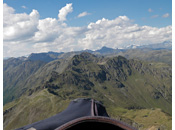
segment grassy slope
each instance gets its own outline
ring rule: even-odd
[[[20,127],[37,121],[50,117],[63,110],[66,108],[69,102],[70,101],[64,100],[59,100],[61,99],[49,93],[48,91],[44,90],[36,94],[28,97],[22,97],[19,99],[4,106],[4,110],[7,110],[12,107],[15,106],[14,109],[12,109],[10,113],[7,113],[4,117],[4,125],[6,130],[8,130]],[[8,119],[8,120],[5,119],[9,118]]]
[[[126,122],[131,125],[132,125],[140,130],[156,130],[162,128],[167,130],[171,130],[172,128],[172,117],[169,115],[161,111],[161,109],[142,109],[136,109],[130,110],[118,107],[119,108],[107,108],[107,110],[111,116],[112,118],[120,120]]]
[[[52,94],[45,90],[44,90],[29,97],[20,98],[20,99],[13,102],[7,104],[4,108],[4,110],[6,110],[16,105],[14,109],[13,115],[11,115],[11,113],[5,115],[4,118],[5,122],[4,123],[4,130],[8,130],[16,128],[44,119],[52,116],[56,114],[65,109],[68,105],[71,99],[68,99],[64,100]],[[141,130],[145,130],[149,128],[158,128],[163,127],[169,130],[171,129],[171,126],[172,120],[170,115],[166,114],[159,109],[135,109],[129,110],[124,108],[111,106],[112,105],[106,106],[105,104],[107,111],[111,117],[116,119],[121,120],[138,128]],[[5,119],[8,118],[8,121]]]

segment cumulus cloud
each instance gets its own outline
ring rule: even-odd
[[[70,4],[66,4],[66,6],[60,9],[59,12],[58,17],[60,21],[66,21],[66,16],[67,16],[69,12],[70,14],[73,10],[72,3],[68,3]]]
[[[167,13],[162,16],[164,18],[165,18],[169,17],[169,13]]]
[[[135,44],[138,45],[160,43],[166,41],[171,41],[172,32],[171,28],[173,27],[169,26],[162,28],[158,28],[147,26],[140,26],[136,24],[133,24],[131,20],[126,16],[120,16],[113,20],[109,20],[104,18],[94,23],[90,23],[88,26],[88,30],[85,35],[85,37],[79,40],[79,46],[85,47],[83,48],[86,49],[98,49],[102,47],[102,46],[106,46],[116,48],[123,48],[131,44]]]
[[[48,18],[40,20],[39,20],[37,28],[38,30],[35,34],[33,38],[34,41],[37,42],[46,42],[53,41],[58,34],[58,33],[60,30],[59,22],[56,19],[52,18]]]
[[[149,7],[148,12],[152,12],[154,11],[150,8]]]
[[[11,7],[9,7],[5,2],[3,5],[3,12],[6,14],[14,13],[15,10]]]
[[[101,48],[102,46],[106,46],[114,48],[123,48],[129,45],[133,44],[138,45],[160,43],[167,41],[171,42],[172,36],[172,26],[162,27],[164,28],[158,28],[147,26],[140,26],[136,24],[130,19],[126,16],[120,16],[116,18],[111,20],[103,18],[91,23],[85,27],[72,27],[65,24],[64,21],[63,16],[66,20],[66,16],[70,11],[67,10],[68,8],[72,8],[72,4],[68,6],[62,7],[67,11],[63,11],[65,15],[60,15],[59,19],[51,18],[39,19],[39,11],[35,10],[28,14],[24,13],[15,13],[14,9],[6,4],[4,4],[3,39],[4,57],[15,56],[20,56],[29,54],[33,52],[35,53],[51,51],[57,51],[55,52],[65,51],[63,52],[70,51],[76,51],[86,49],[90,49],[95,50]],[[59,14],[62,12],[61,10]]]
[[[4,56],[19,56],[23,54],[24,55],[28,54],[32,52],[40,52],[52,50],[53,51],[63,51],[76,50],[77,46],[76,48],[77,39],[84,36],[82,36],[87,29],[84,27],[67,27],[67,26],[64,22],[60,22],[60,19],[52,18],[39,19],[39,14],[37,10],[33,10],[30,14],[23,13],[17,14],[19,13],[15,13],[15,10],[7,5],[8,4],[4,4],[4,22],[3,20],[4,28],[3,32],[4,48]],[[21,51],[24,50],[26,51]]]
[[[77,16],[78,18],[83,17],[91,14],[87,12],[83,12],[81,13]]]
[[[38,52],[45,51],[50,51],[48,50],[57,51],[67,51],[74,50],[75,48],[79,49],[76,47],[77,43],[77,39],[82,36],[87,29],[86,28],[78,27],[67,27],[67,25],[63,23],[61,23],[57,20],[52,18],[45,18],[47,19],[39,20],[39,24],[38,27],[39,31],[35,33],[35,35],[33,38],[35,44],[33,46],[34,50],[37,50]]]
[[[39,14],[37,10],[33,10],[29,15],[25,13],[17,14],[15,14],[15,10],[7,5],[8,4],[4,4],[4,8],[3,17],[4,17],[3,24],[4,27],[3,32],[3,37],[4,41],[15,40],[19,40],[28,38],[33,36],[34,34],[37,30],[37,26],[39,18]]]

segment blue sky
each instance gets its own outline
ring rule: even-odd
[[[142,45],[155,44],[166,42],[172,43],[172,0],[3,0],[3,57],[17,57],[34,53],[53,51],[60,52],[77,51],[86,49],[97,50],[104,46],[112,48],[125,48],[133,44],[138,46]]]
[[[72,3],[73,5],[73,12],[67,16],[68,18],[68,22],[67,20],[68,25],[73,26],[84,26],[90,23],[90,22],[94,22],[102,18],[113,19],[117,17],[118,16],[125,15],[136,22],[137,24],[141,25],[145,25],[157,27],[162,27],[173,24],[172,23],[172,1],[170,0],[4,0],[4,3],[8,3],[7,4],[15,9],[16,13],[22,13],[24,12],[29,13],[34,9],[38,10],[41,19],[49,17],[56,18],[57,18],[58,13],[59,9],[66,5],[68,3]],[[76,19],[76,16],[80,13],[85,11],[88,12],[92,15],[89,15],[80,19]],[[168,18],[162,18],[162,16],[168,12],[169,16]],[[152,9],[152,12],[149,12],[148,9]],[[22,6],[24,6],[27,8],[22,8]],[[151,18],[155,16],[158,16],[154,18]]]

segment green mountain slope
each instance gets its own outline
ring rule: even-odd
[[[166,64],[172,65],[172,51],[170,50],[163,49],[161,50],[142,49],[130,49],[128,50],[127,50],[123,52],[118,53],[117,55],[120,55],[125,57],[129,59],[137,59],[145,61],[155,62],[159,62],[168,63]]]
[[[172,127],[168,125],[171,124],[172,102],[172,87],[171,83],[172,77],[171,70],[171,66],[163,63],[151,63],[135,60],[128,60],[121,56],[109,58],[100,57],[87,53],[83,53],[75,56],[73,58],[69,59],[56,60],[48,63],[41,67],[27,79],[24,86],[25,90],[20,98],[4,106],[4,128],[8,130],[9,129],[15,128],[40,120],[51,116],[61,111],[66,108],[68,103],[73,99],[81,97],[86,97],[93,98],[102,102],[112,117],[117,118],[118,116],[126,118],[139,123],[137,127],[145,129],[153,127],[157,128],[161,126],[162,120],[152,118],[152,115],[147,114],[149,120],[153,120],[151,124],[148,120],[141,122],[137,119],[141,119],[140,113],[147,111],[153,111],[153,113],[159,113],[165,116],[163,127],[170,129]],[[19,88],[18,91],[23,92]]]
[[[7,130],[18,128],[25,125],[44,119],[52,116],[60,112],[65,109],[68,105],[71,99],[63,99],[59,98],[55,95],[52,94],[46,90],[43,90],[39,92],[27,97],[25,96],[13,102],[9,103],[4,106],[4,129]],[[156,128],[151,130],[157,130],[158,128],[162,128],[166,129],[171,130],[172,125],[171,127],[172,121],[171,116],[163,112],[159,109],[127,109],[119,107],[105,105],[108,113],[111,117],[125,122],[141,130],[145,130],[149,128]]]
[[[24,61],[23,59],[15,58],[11,58],[7,60],[4,60],[3,65],[3,87],[3,98],[4,104],[13,100],[14,99],[19,97],[25,90],[23,87],[24,87],[26,82],[29,77],[33,74],[41,67],[46,64],[45,62],[37,61],[29,61],[31,60]]]

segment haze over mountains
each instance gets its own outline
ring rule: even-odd
[[[97,55],[111,56],[116,55],[121,55],[128,58],[141,58],[142,60],[143,56],[146,57],[148,56],[145,56],[151,53],[149,52],[155,53],[155,52],[159,53],[160,52],[162,53],[163,51],[166,52],[169,50],[171,51],[172,49],[172,43],[170,42],[163,42],[165,43],[153,44],[137,46],[133,44],[125,48],[121,49],[115,49],[104,46],[101,49],[93,51],[91,50],[74,51],[70,52],[55,52],[49,51],[51,52],[36,53],[32,53],[27,56],[18,57],[21,59],[27,60],[38,60],[42,61],[49,62],[56,59],[61,59],[67,57],[71,57],[75,55],[75,54],[79,54],[83,52],[88,52]],[[167,56],[168,58],[166,59],[170,59],[169,56],[171,57],[171,53],[168,53]],[[13,57],[4,57],[4,61],[5,60]],[[129,55],[127,54],[131,52],[132,51],[131,55]],[[149,57],[154,56],[154,53],[152,56],[152,53]],[[170,64],[171,64],[170,61],[166,61]],[[137,57],[137,53],[139,53],[139,54],[138,57]],[[158,59],[161,60],[162,57]],[[142,56],[142,57],[140,55],[139,57],[140,53]],[[158,51],[153,51],[156,50]],[[143,54],[141,54],[142,52]],[[154,60],[156,60],[155,58]]]
[[[149,45],[150,46],[138,47],[134,47],[134,49],[115,49],[104,47],[99,50],[94,51],[88,50],[75,52],[61,53],[54,52],[42,53],[33,53],[27,57],[11,58],[4,60],[4,90],[3,88],[4,96],[4,128],[7,130],[16,128],[51,116],[61,111],[66,108],[69,102],[73,99],[81,97],[89,97],[101,101],[107,109],[108,113],[114,118],[118,118],[127,122],[140,129],[171,129],[172,99],[172,71],[171,67],[172,55],[171,46],[159,46],[159,48]],[[163,118],[155,117],[151,114],[159,114]],[[168,45],[165,42],[164,45]]]

